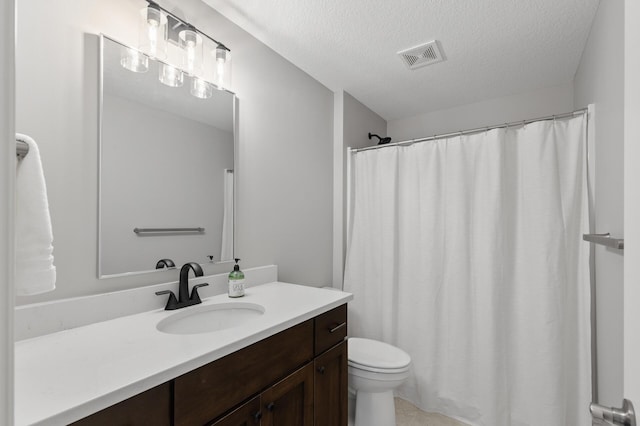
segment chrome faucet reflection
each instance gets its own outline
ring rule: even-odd
[[[172,291],[168,290],[156,292],[155,295],[160,295],[169,294],[169,298],[165,307],[165,310],[174,310],[202,303],[198,292],[198,288],[208,286],[208,283],[197,284],[193,286],[190,297],[189,295],[188,278],[190,270],[193,270],[195,277],[203,276],[203,271],[200,265],[194,262],[190,262],[183,265],[180,271],[180,276],[178,294],[178,299]]]

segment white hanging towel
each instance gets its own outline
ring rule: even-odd
[[[53,236],[44,176],[38,147],[32,138],[23,134],[16,134],[16,140],[23,141],[28,144],[29,152],[23,159],[18,161],[16,167],[16,260],[15,283],[16,294],[22,296],[37,294],[54,290],[56,278],[56,269],[53,263]]]

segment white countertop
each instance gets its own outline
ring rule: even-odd
[[[156,329],[156,324],[165,317],[190,308],[174,311],[154,310],[17,342],[15,349],[15,425],[64,425],[80,419],[222,357],[345,303],[352,299],[352,294],[327,289],[274,282],[246,289],[245,297],[231,300],[226,294],[210,297],[199,306],[232,301],[256,303],[266,308],[264,314],[257,319],[233,328],[207,333],[184,335],[165,334]]]

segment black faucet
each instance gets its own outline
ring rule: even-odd
[[[195,277],[203,276],[203,271],[200,265],[194,262],[190,262],[183,265],[180,271],[180,275],[178,299],[172,291],[168,290],[156,292],[155,295],[160,295],[169,294],[169,298],[165,307],[165,310],[174,310],[194,305],[202,303],[197,290],[200,287],[208,286],[208,283],[205,283],[194,285],[192,289],[191,296],[189,296],[188,279],[189,271],[193,270]]]

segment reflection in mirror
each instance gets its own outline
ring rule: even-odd
[[[178,266],[190,261],[202,263],[233,260],[234,112],[235,95],[226,91],[202,89],[202,84],[184,73],[182,86],[172,87],[159,81],[169,68],[164,63],[145,57],[141,59],[126,46],[102,35],[102,89],[99,179],[99,277],[104,276],[155,271],[158,263],[164,259],[170,259]],[[182,75],[183,71],[173,67],[173,75]]]

